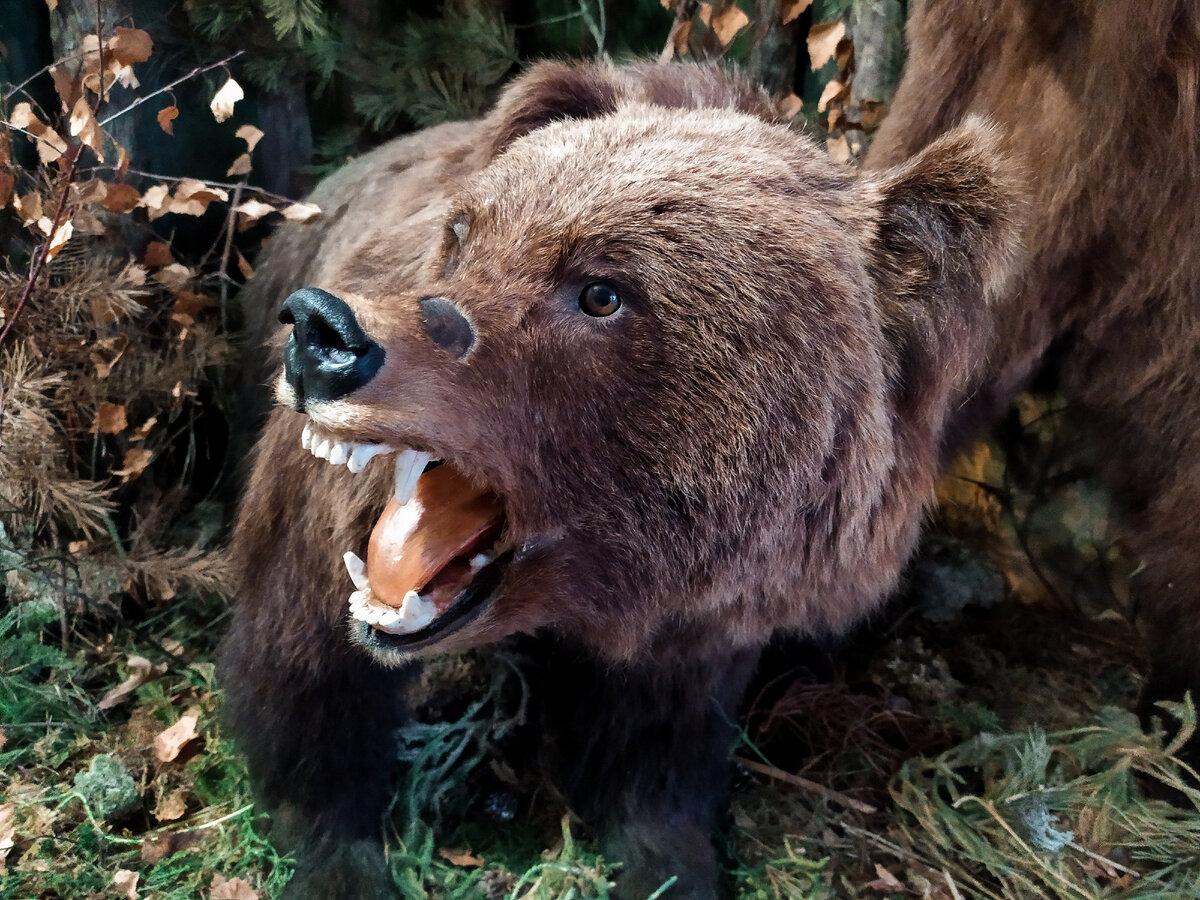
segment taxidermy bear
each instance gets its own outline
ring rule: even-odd
[[[323,219],[279,234],[249,290],[248,304],[279,311],[277,405],[257,446],[233,541],[242,583],[222,662],[231,713],[277,841],[299,860],[288,897],[393,897],[379,836],[405,681],[418,659],[523,633],[543,635],[565,696],[546,705],[563,790],[621,866],[620,895],[642,897],[677,875],[668,897],[716,897],[717,869],[711,835],[721,807],[734,710],[762,646],[775,632],[836,633],[878,608],[906,563],[947,453],[1046,364],[1093,424],[1146,568],[1139,580],[1154,665],[1146,702],[1199,686],[1200,333],[1195,58],[1175,52],[1198,16],[1181,2],[942,2],[922,4],[910,25],[911,66],[865,172],[848,172],[779,120],[766,96],[739,77],[690,66],[538,64],[516,81],[485,120],[434,127],[363,156],[317,188]]]

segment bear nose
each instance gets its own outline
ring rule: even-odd
[[[285,376],[294,393],[297,411],[303,411],[308,402],[328,402],[341,398],[368,383],[379,369],[384,359],[384,350],[369,338],[358,322],[352,309],[338,297],[317,288],[303,288],[291,294],[283,303],[279,315],[280,322],[294,326],[284,351]]]

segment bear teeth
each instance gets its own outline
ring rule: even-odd
[[[332,465],[345,465],[350,472],[356,475],[363,471],[368,463],[376,456],[396,453],[396,448],[386,444],[336,441],[321,434],[311,422],[307,422],[302,430],[301,446],[318,458],[325,459]]]
[[[346,552],[343,559],[356,590],[351,593],[348,602],[351,617],[393,634],[408,634],[428,626],[437,617],[437,609],[432,601],[420,596],[416,591],[408,591],[399,609],[375,601],[372,596],[363,561],[352,552]]]
[[[395,480],[394,487],[395,499],[400,506],[406,506],[412,498],[418,481],[426,466],[431,460],[430,454],[412,449],[406,449],[397,456],[395,464]]]

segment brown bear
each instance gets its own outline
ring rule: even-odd
[[[780,124],[765,96],[739,78],[693,67],[540,64],[517,81],[486,120],[431,129],[357,160],[317,190],[323,222],[281,234],[252,287],[262,307],[282,305],[280,399],[256,451],[233,542],[243,579],[222,663],[231,712],[279,842],[299,854],[289,897],[388,897],[395,892],[380,852],[379,824],[405,680],[418,657],[523,633],[543,634],[552,686],[545,726],[566,795],[622,863],[620,893],[643,897],[674,876],[670,897],[716,896],[712,832],[722,800],[733,711],[763,643],[777,631],[839,631],[880,604],[911,550],[938,471],[954,445],[1042,366],[1070,355],[1064,381],[1101,421],[1127,469],[1110,473],[1148,542],[1147,606],[1156,661],[1151,697],[1196,686],[1195,557],[1178,551],[1197,528],[1186,503],[1197,476],[1196,302],[1194,141],[1195,66],[1185,65],[1195,20],[1182,4],[1139,4],[1136,29],[1113,28],[1107,5],[1005,1],[989,17],[969,4],[931,3],[915,13],[912,66],[867,174],[844,172],[806,138]],[[1062,101],[1025,135],[1034,92]],[[1023,162],[1033,188],[1029,201],[1003,160],[1005,150]],[[1135,72],[1118,74],[1131,42],[1146,52]],[[1029,263],[1018,257],[1020,216],[1029,215]],[[1084,64],[1100,47],[1114,62],[1101,74]],[[1107,122],[1079,111],[1108,97]],[[1103,354],[1109,334],[1125,337],[1120,357]],[[963,116],[974,109],[996,117],[1000,129]],[[1078,116],[1067,135],[1055,131],[1068,111]],[[1010,99],[1004,80],[1031,93]]]

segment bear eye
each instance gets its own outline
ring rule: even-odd
[[[606,317],[612,315],[620,309],[622,302],[615,289],[609,284],[602,282],[594,282],[584,287],[579,296],[579,306],[582,311],[592,317]]]

